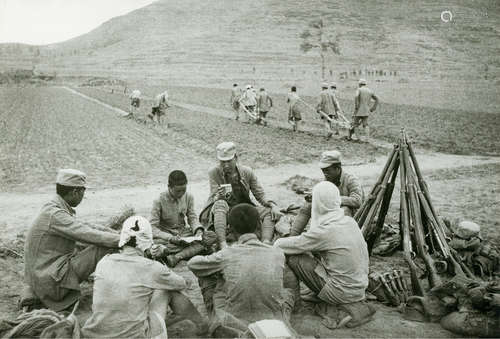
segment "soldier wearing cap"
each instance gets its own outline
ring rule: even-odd
[[[105,255],[114,251],[118,246],[120,237],[116,233],[98,230],[76,221],[74,207],[78,206],[83,199],[86,187],[86,175],[82,172],[72,169],[60,169],[57,175],[56,182],[56,195],[49,202],[44,205],[28,231],[25,246],[25,280],[28,285],[45,306],[56,311],[61,311],[72,305],[79,299],[80,293],[79,284],[88,278],[95,269],[97,262]],[[81,242],[92,245],[79,252],[75,252],[75,242]]]
[[[341,202],[340,206],[344,210],[344,214],[348,216],[353,216],[362,203],[364,195],[362,187],[357,177],[344,171],[342,168],[341,159],[341,153],[335,150],[333,151],[326,151],[321,154],[319,166],[323,173],[325,180],[335,184],[340,192]],[[304,205],[300,210],[291,228],[290,235],[292,236],[301,234],[309,221],[311,217],[311,210],[312,206],[310,201],[306,201]]]
[[[254,205],[250,197],[251,192],[254,197],[260,204],[257,208],[260,214],[261,220],[261,228],[258,230],[259,236],[264,243],[270,243],[273,237],[274,229],[274,224],[281,216],[279,209],[273,201],[267,199],[264,191],[252,169],[237,162],[238,158],[236,152],[236,148],[234,142],[223,142],[216,147],[219,164],[209,171],[210,194],[206,206],[200,214],[200,221],[209,228],[214,228],[220,248],[227,248],[227,242],[236,241],[228,231],[227,215],[232,207],[240,203],[248,203]]]
[[[367,139],[370,132],[368,124],[368,118],[369,114],[375,111],[378,105],[379,99],[371,89],[366,86],[366,79],[360,79],[358,83],[359,87],[356,92],[355,99],[355,107],[353,117],[353,125],[350,131],[349,135],[349,139],[352,139],[352,135],[355,134],[355,129],[361,125],[362,125]],[[372,99],[373,101],[373,105],[371,105]]]
[[[327,115],[332,120],[338,118],[337,112],[339,109],[334,102],[333,97],[331,91],[327,88],[329,87],[327,83],[322,83],[322,90],[319,96],[319,101],[316,107],[317,113],[324,113],[320,115],[320,116],[324,124],[326,131],[326,140],[329,140],[333,134],[332,129],[332,122],[326,118],[323,114]]]

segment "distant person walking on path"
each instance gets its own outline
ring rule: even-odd
[[[231,92],[230,104],[235,113],[235,120],[239,120],[240,103],[239,101],[242,95],[242,91],[241,90],[238,86],[238,84],[234,83]]]
[[[298,104],[301,99],[297,93],[296,85],[291,87],[291,92],[289,93],[287,97],[288,109],[288,121],[292,126],[295,133],[298,129],[298,122],[302,120],[300,109]]]
[[[264,126],[267,126],[267,119],[266,121],[267,114],[272,107],[273,103],[272,99],[268,94],[265,89],[266,88],[260,88],[259,94],[257,100],[257,104],[258,118],[256,122],[257,123],[261,123],[261,121]]]
[[[150,114],[149,118],[154,121],[155,115],[157,121],[159,125],[162,125],[162,116],[167,114],[166,113],[166,109],[170,106],[168,100],[168,93],[165,89],[165,91],[161,93],[156,96],[153,103],[151,115]],[[167,122],[167,126],[168,128],[168,124]]]
[[[337,114],[338,109],[335,105],[332,94],[327,83],[322,83],[322,90],[319,96],[319,101],[316,107],[316,110],[324,124],[326,131],[326,140],[329,140],[333,134],[332,129],[332,120],[339,118]],[[338,127],[337,132],[338,134]]]
[[[366,86],[366,79],[359,79],[359,87],[356,92],[355,99],[355,107],[353,117],[353,125],[349,133],[349,139],[352,139],[352,135],[354,134],[357,127],[361,125],[363,126],[365,136],[368,140],[370,132],[368,124],[368,118],[369,114],[375,111],[378,105],[379,99],[374,93],[371,89]],[[373,99],[373,105],[370,104]]]
[[[129,116],[135,117],[136,113],[140,106],[141,93],[139,90],[135,90],[133,91],[132,91],[129,97],[130,101],[130,111]]]
[[[256,109],[257,101],[256,94],[251,85],[247,85],[245,90],[242,95],[239,101],[244,107],[244,109],[248,117],[247,118],[249,122],[252,119],[256,119]]]

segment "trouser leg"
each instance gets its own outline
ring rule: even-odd
[[[310,202],[306,202],[301,208],[292,225],[290,231],[290,236],[295,236],[301,234],[304,230],[306,226],[310,219],[311,215],[312,204]]]
[[[296,304],[298,304],[300,300],[300,291],[299,282],[296,276],[292,270],[289,266],[285,264],[284,273],[284,303],[282,307],[282,312],[284,321],[288,324],[290,324],[291,315]]]
[[[229,211],[229,206],[225,200],[218,200],[212,205],[212,210],[215,234],[216,232],[218,242],[221,247],[227,244],[226,239],[227,220],[227,216]]]
[[[217,282],[217,275],[212,275],[205,277],[198,277],[198,282],[204,302],[207,313],[211,318],[214,313],[214,294],[216,290]]]
[[[314,293],[319,294],[323,288],[325,284],[325,280],[314,271],[319,262],[315,258],[305,254],[300,254],[298,255],[294,255],[288,256],[287,261],[288,264],[299,280],[304,282]]]
[[[331,137],[333,133],[332,134],[332,129],[330,121],[329,121],[325,119],[324,121],[324,125],[326,130],[326,137],[329,138]]]
[[[272,220],[271,214],[270,212],[270,208],[266,207],[259,206],[257,208],[259,212],[261,223],[261,241],[262,241],[266,243],[271,243],[274,233],[274,227],[275,223]]]
[[[205,246],[200,242],[193,242],[193,243],[189,245],[180,251],[174,254],[168,255],[167,254],[166,261],[168,266],[170,267],[174,267],[177,265],[179,261],[183,260],[187,260],[191,258],[196,255],[200,254],[206,250]]]
[[[78,253],[70,259],[70,265],[72,269],[78,277],[80,282],[87,280],[90,274],[94,272],[97,264],[106,254],[115,253],[117,249],[102,247],[91,245],[86,248]]]

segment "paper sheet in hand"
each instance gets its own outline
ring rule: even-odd
[[[261,320],[248,325],[248,327],[254,338],[293,338],[293,335],[285,323],[279,320]]]
[[[194,241],[198,241],[196,240],[201,241],[202,239],[202,237],[200,236],[193,236],[189,237],[181,237],[181,240],[187,243],[192,243]]]

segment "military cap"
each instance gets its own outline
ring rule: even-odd
[[[222,143],[221,143],[216,147],[217,155],[218,160],[225,161],[226,161],[230,160],[234,158],[236,154],[236,148],[234,143],[232,142],[224,142]]]
[[[335,151],[326,151],[322,153],[320,158],[319,165],[320,169],[326,168],[332,165],[337,164],[341,164],[341,154],[339,151],[333,150]]]
[[[362,78],[363,79],[359,79],[358,84],[361,85],[366,85],[367,84],[366,80]]]
[[[86,174],[78,170],[72,169],[60,169],[57,174],[56,183],[62,185],[70,187],[87,187],[86,182]]]

